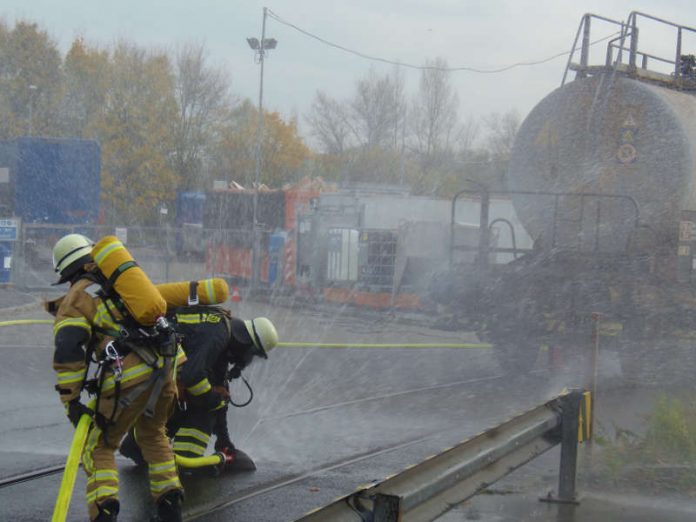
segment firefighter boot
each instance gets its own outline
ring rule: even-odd
[[[141,451],[141,450],[136,441],[133,430],[130,430],[121,443],[119,450],[120,454],[134,461],[136,465],[141,466],[147,465]]]
[[[182,510],[183,492],[180,490],[170,490],[160,497],[157,503],[157,515],[151,519],[151,522],[182,522]]]
[[[224,455],[225,460],[222,466],[218,471],[253,471],[257,469],[253,459],[244,452],[233,447],[225,447],[217,450]]]
[[[219,471],[225,470],[226,471],[252,471],[256,470],[256,466],[252,459],[244,452],[235,448],[228,435],[225,433],[223,434],[219,434],[215,444],[215,451],[222,453],[225,457],[225,461],[222,467]]]
[[[118,500],[114,499],[108,499],[98,506],[99,513],[93,522],[116,522],[119,511],[120,506]]]
[[[252,471],[256,470],[256,466],[254,462],[249,455],[241,450],[237,449],[232,449],[232,459],[230,463],[225,465],[225,469],[229,471]]]

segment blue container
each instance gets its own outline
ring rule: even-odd
[[[282,260],[286,236],[286,232],[277,232],[270,235],[268,246],[268,257],[269,261],[268,266],[268,283],[273,286],[278,280],[278,285],[282,279]]]
[[[194,192],[178,191],[176,198],[176,225],[180,227],[187,224],[203,225],[204,212],[206,200],[206,194],[202,192]]]
[[[26,223],[94,224],[98,221],[100,196],[100,149],[97,142],[91,140],[25,137],[0,142],[0,167],[5,169],[0,178],[0,213],[19,217]]]
[[[0,242],[0,284],[6,284],[11,282],[11,269],[13,249],[13,242]]]

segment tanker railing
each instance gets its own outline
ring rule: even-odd
[[[557,445],[561,445],[557,496],[548,495],[539,500],[577,505],[576,490],[576,477],[578,440],[589,440],[591,433],[591,397],[589,392],[573,390],[519,415],[493,428],[483,432],[382,481],[366,486],[300,518],[297,522],[353,522],[357,520],[376,522],[417,522],[434,520],[454,506],[472,497],[500,479]]]
[[[621,28],[619,36],[610,40],[607,45],[605,63],[599,67],[599,72],[605,71],[611,68],[627,74],[650,80],[659,80],[680,87],[696,87],[696,60],[693,55],[683,55],[683,38],[685,33],[696,34],[696,28],[679,24],[638,11],[631,11],[626,23],[590,13],[584,15],[578,28],[569,56],[561,85],[565,84],[569,70],[574,70],[583,78],[595,68],[589,64],[589,47],[603,40],[591,41],[591,21],[594,19],[616,25]],[[656,55],[639,49],[639,39],[640,29],[638,23],[639,17],[676,29],[675,50],[673,58]],[[649,61],[657,61],[671,66],[671,72],[667,74],[663,72],[649,69]],[[580,64],[572,63],[581,33],[582,41],[580,48]],[[621,65],[624,50],[628,53],[628,65]],[[640,68],[637,64],[640,57]]]
[[[591,20],[593,19],[615,25],[621,28],[622,36],[624,32],[624,23],[620,21],[591,13],[586,13],[582,18],[570,51],[564,74],[562,80],[561,85],[565,84],[569,70],[576,70],[580,76],[585,76],[589,66],[589,51],[591,46],[603,40],[592,42],[590,37],[591,31]],[[580,47],[580,62],[579,66],[574,66],[572,61],[578,46],[578,42],[582,33],[582,43]]]
[[[593,193],[585,192],[581,193],[538,191],[489,191],[482,185],[471,180],[466,180],[478,189],[465,189],[456,193],[452,199],[450,222],[450,245],[449,266],[451,271],[454,264],[454,250],[467,251],[477,251],[476,264],[481,267],[488,267],[490,254],[499,253],[511,253],[515,259],[520,254],[528,253],[534,250],[517,248],[512,224],[507,222],[512,232],[512,248],[491,247],[490,242],[492,227],[497,223],[507,221],[499,218],[490,221],[490,200],[492,196],[512,197],[517,196],[548,197],[553,199],[553,209],[552,230],[550,243],[546,248],[553,249],[558,248],[558,228],[561,221],[578,224],[580,232],[584,223],[594,224],[594,236],[592,253],[601,255],[600,242],[600,232],[602,220],[602,201],[608,200],[623,201],[629,206],[632,213],[631,232],[627,236],[625,251],[630,248],[634,232],[641,226],[639,218],[640,214],[638,205],[634,198],[625,195]],[[479,239],[477,247],[456,244],[456,208],[458,199],[466,194],[480,200]],[[579,219],[571,221],[559,218],[559,198],[579,198],[580,202]],[[585,210],[587,200],[596,200],[596,212],[594,217],[586,221]],[[577,233],[577,251],[584,251],[582,245],[586,238],[581,234]]]

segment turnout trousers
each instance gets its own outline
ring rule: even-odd
[[[171,490],[183,490],[178,475],[173,451],[166,433],[166,424],[176,402],[176,389],[172,371],[166,379],[156,403],[153,416],[147,417],[144,413],[154,383],[124,408],[117,408],[113,422],[105,432],[94,424],[88,436],[83,458],[83,465],[87,475],[86,496],[90,519],[95,519],[99,513],[99,506],[107,499],[118,499],[119,481],[115,460],[115,452],[124,436],[130,428],[134,427],[137,440],[149,469],[150,493],[155,502],[164,494]],[[116,398],[112,395],[101,396],[99,408],[100,413],[108,419],[112,412]],[[128,394],[129,389],[121,390],[121,396]]]
[[[186,457],[200,457],[204,456],[208,445],[215,421],[216,412],[210,412],[203,408],[190,406],[186,411],[181,411],[177,410],[172,417],[168,425],[168,431],[173,437],[173,448],[176,454]]]

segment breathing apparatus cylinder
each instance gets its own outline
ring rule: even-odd
[[[108,286],[112,287],[118,294],[128,311],[137,322],[146,326],[154,325],[158,317],[163,316],[167,309],[167,303],[145,273],[138,265],[120,240],[114,236],[105,236],[92,248],[92,256],[101,271],[108,281]]]
[[[218,278],[210,278],[205,280],[173,282],[155,285],[158,290],[166,302],[169,309],[195,304],[210,305],[222,304],[227,300],[229,293],[229,288],[227,283],[224,279]]]

